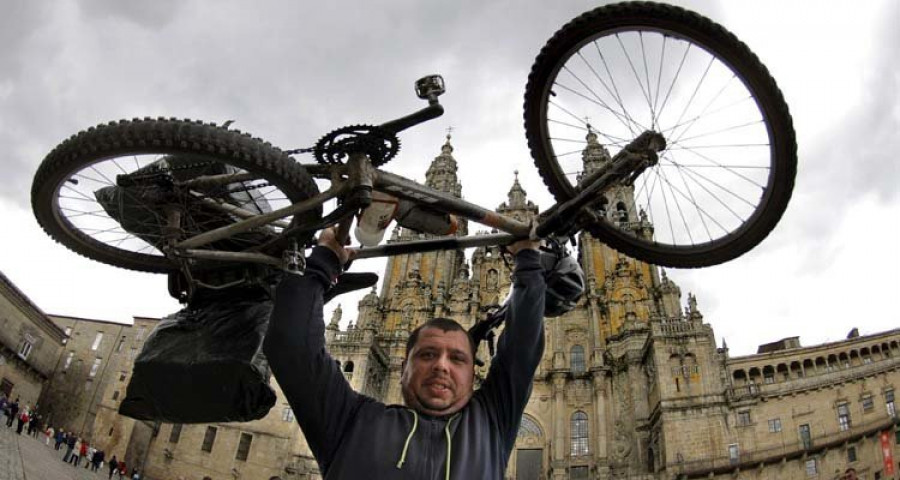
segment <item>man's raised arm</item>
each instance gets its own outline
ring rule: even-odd
[[[329,247],[316,246],[308,259],[305,273],[301,276],[286,274],[277,288],[275,302],[263,348],[273,373],[290,404],[312,451],[320,463],[320,468],[326,469],[343,432],[358,405],[359,395],[351,389],[335,361],[325,350],[323,307],[323,294],[340,272],[341,264],[337,253]]]
[[[543,319],[546,285],[536,245],[520,242],[510,247],[515,253],[516,265],[513,277],[513,285],[508,314],[503,331],[498,341],[497,352],[492,360],[488,376],[481,390],[488,401],[494,405],[501,431],[508,442],[514,442],[521,417],[530,395],[533,377],[543,354],[544,346]]]

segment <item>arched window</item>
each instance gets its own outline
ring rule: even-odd
[[[353,362],[349,360],[345,362],[343,372],[344,370],[344,375],[347,379],[348,380],[352,380],[354,368],[354,364]]]
[[[626,206],[623,202],[618,202],[616,206],[617,214],[617,220],[620,222],[628,222],[629,220],[628,214]]]
[[[531,436],[542,437],[543,435],[542,431],[539,425],[532,418],[527,415],[523,415],[521,420],[519,429],[517,435],[519,437]]]
[[[775,369],[770,365],[768,365],[763,368],[764,383],[768,384],[775,383]]]
[[[605,217],[607,213],[609,206],[609,201],[608,199],[604,197],[605,198],[601,198],[598,209],[601,216]]]
[[[588,417],[584,412],[578,411],[573,414],[571,418],[571,441],[570,456],[583,456],[588,454]]]
[[[585,365],[584,350],[581,345],[576,345],[571,348],[570,355],[570,367],[573,373],[577,374],[585,372]]]

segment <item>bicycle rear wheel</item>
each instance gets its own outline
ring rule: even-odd
[[[317,195],[318,188],[305,170],[279,149],[241,132],[195,121],[168,119],[135,119],[100,125],[73,136],[56,147],[44,160],[36,173],[32,187],[32,207],[40,225],[52,238],[85,257],[122,268],[159,273],[175,272],[180,266],[162,253],[166,228],[171,226],[165,213],[175,208],[180,214],[179,235],[182,239],[232,223],[237,219],[234,208],[253,213],[265,213]],[[234,251],[250,250],[277,236],[290,221],[313,222],[321,218],[321,207],[305,212],[296,219],[287,218],[284,223],[242,233],[208,245],[204,248]],[[210,184],[185,184],[194,178],[217,176],[218,180]],[[305,243],[313,233],[308,233],[300,242]]]
[[[658,265],[690,268],[718,264],[740,256],[763,240],[780,220],[792,193],[796,171],[796,141],[789,110],[773,78],[752,52],[730,32],[706,18],[678,7],[644,2],[629,2],[601,7],[581,15],[559,30],[542,49],[531,71],[526,89],[524,121],[529,147],[541,177],[558,202],[571,198],[579,190],[579,179],[600,167],[642,132],[652,130],[662,134],[668,143],[657,164],[646,170],[633,184],[615,187],[594,205],[603,220],[587,228],[595,237],[627,255]]]

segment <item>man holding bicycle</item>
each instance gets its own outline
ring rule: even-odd
[[[405,407],[384,404],[352,390],[324,345],[323,292],[336,281],[342,266],[352,254],[336,240],[334,231],[326,228],[308,260],[304,276],[288,275],[280,284],[263,348],[271,368],[287,397],[325,479],[392,478],[502,478],[531,389],[531,383],[544,349],[543,321],[546,285],[537,241],[522,240],[507,247],[517,257],[507,322],[484,385],[473,391],[475,344],[464,328],[451,319],[432,319],[413,331],[408,340],[401,381]]]

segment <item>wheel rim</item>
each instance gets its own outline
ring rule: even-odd
[[[263,213],[292,204],[285,191],[291,191],[275,179],[197,155],[170,155],[159,153],[139,153],[105,158],[77,166],[57,178],[52,197],[52,208],[58,224],[70,237],[106,256],[129,259],[145,266],[175,268],[176,264],[168,260],[162,252],[165,205],[175,205],[182,213],[183,239],[235,221],[239,216],[210,205],[210,201],[221,201],[250,212]],[[278,224],[270,224],[264,231],[257,229],[200,248],[240,251],[259,246],[262,241],[279,233],[292,217],[286,217]],[[177,193],[169,192],[162,177],[169,176],[178,184],[193,177],[214,174],[226,175],[212,185],[188,187],[179,185]],[[118,176],[123,174],[138,178],[138,185],[115,188]]]
[[[642,243],[656,250],[689,250],[694,252],[712,249],[736,239],[757,222],[773,190],[776,148],[772,126],[747,78],[705,46],[677,32],[657,27],[631,27],[606,30],[577,44],[555,64],[541,97],[540,126],[547,159],[558,185],[549,185],[558,198],[573,196],[580,175],[602,161],[604,147],[611,157],[644,130],[656,130],[666,137],[668,146],[660,155],[659,163],[645,171],[630,187],[618,187],[603,200],[604,221],[598,228],[614,236],[628,235],[629,242]],[[597,160],[586,166],[581,157],[587,146]],[[634,231],[642,231],[643,238],[634,238]]]

